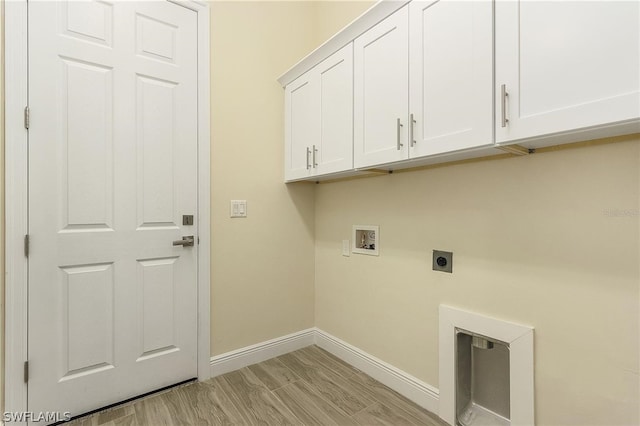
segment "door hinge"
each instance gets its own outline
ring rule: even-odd
[[[24,382],[27,383],[28,383],[29,375],[29,363],[30,362],[26,361],[24,363]]]
[[[30,110],[28,106],[24,108],[24,125],[25,129],[29,129],[30,123]]]
[[[24,253],[25,257],[28,257],[29,255],[29,235],[25,235],[24,242]]]

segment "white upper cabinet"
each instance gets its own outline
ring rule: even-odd
[[[312,147],[319,145],[319,121],[317,79],[313,79],[313,74],[309,71],[285,87],[285,180],[288,181],[306,178],[312,175]]]
[[[286,86],[285,91],[285,181],[298,180],[353,169],[353,49],[351,43],[346,46]]]
[[[279,80],[286,88],[286,180],[290,181],[349,174],[369,169],[397,169],[495,154],[510,144],[533,148],[640,132],[640,1],[436,0],[393,1],[382,0],[283,75]]]
[[[409,157],[414,158],[444,153],[493,144],[493,1],[414,0],[410,4],[409,12],[410,26],[409,42],[410,50],[409,121],[413,120],[413,126],[410,130]]]
[[[639,1],[497,1],[495,5],[496,33],[496,143],[504,143],[592,127],[637,120],[640,115],[640,9]]]
[[[404,6],[354,40],[354,164],[357,169],[407,159],[408,153],[408,6]]]
[[[355,40],[354,46],[354,162],[357,169],[493,144],[493,5],[492,1],[414,0]]]
[[[323,175],[353,169],[353,44],[349,44],[317,66],[315,70],[319,84],[319,111],[320,145],[316,149],[315,166],[317,175]]]

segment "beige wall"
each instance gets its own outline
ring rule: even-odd
[[[320,185],[316,191],[316,326],[437,387],[438,383],[438,307],[440,303],[535,327],[536,416],[539,425],[638,424],[639,385],[639,215],[640,134],[621,142],[506,159],[478,162]],[[380,225],[380,257],[356,255],[341,257],[341,240],[349,238],[352,224]],[[437,249],[454,251],[453,275],[431,271],[431,251]]]
[[[313,18],[314,5],[310,2],[213,2],[211,7],[212,79],[212,217],[211,352],[215,355],[314,326],[314,185],[284,186],[283,181],[283,130],[284,92],[275,79],[314,47]],[[230,199],[247,199],[249,216],[245,219],[229,219],[229,203]]]
[[[347,25],[373,5],[375,1],[366,0],[348,1],[335,0],[333,1],[315,1],[314,26],[314,40],[316,45],[322,44],[340,30]]]
[[[284,134],[283,130],[284,92],[275,79],[325,40],[369,7],[372,2],[273,2],[217,1],[211,3],[212,83],[212,218],[211,353],[215,355],[311,327],[314,321],[314,184],[283,185]],[[248,203],[248,219],[229,219],[229,203],[230,199],[246,199]]]

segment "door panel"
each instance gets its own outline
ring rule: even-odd
[[[407,133],[408,99],[408,6],[405,6],[365,33],[354,41],[354,164],[355,168],[366,167],[407,159],[408,155]],[[399,118],[401,127],[398,125]]]
[[[136,115],[141,118],[137,122],[138,164],[139,194],[139,211],[142,215],[139,221],[139,227],[152,226],[177,226],[177,214],[174,197],[175,177],[174,157],[175,131],[172,118],[176,111],[174,103],[174,93],[177,87],[175,83],[137,75],[136,80],[137,93],[136,106]]]
[[[317,120],[318,113],[315,93],[317,81],[310,78],[310,74],[306,73],[286,87],[285,94],[285,112],[286,116],[285,141],[286,145],[285,152],[285,160],[286,180],[294,180],[312,175],[311,152],[313,145],[318,145],[319,139],[319,131]]]
[[[63,379],[68,379],[75,375],[82,373],[87,374],[93,371],[106,368],[113,368],[114,336],[113,322],[114,316],[114,307],[113,294],[114,286],[113,263],[107,264],[89,265],[60,268],[63,296],[62,301],[63,323],[63,333],[66,343],[63,347],[66,353],[63,357],[65,364]]]
[[[61,113],[63,122],[61,142],[62,158],[67,163],[62,165],[64,186],[62,206],[67,210],[62,216],[64,221],[63,230],[111,228],[113,223],[113,143],[113,70],[109,67],[85,63],[70,59],[62,59]],[[89,104],[86,99],[92,100]]]
[[[491,1],[416,0],[410,3],[410,88],[410,112],[414,114],[414,143],[410,143],[410,157],[413,158],[493,144],[493,5]]]
[[[113,5],[107,2],[87,1],[74,1],[62,4],[60,13],[61,33],[67,36],[111,47],[113,43]]]
[[[551,1],[515,1],[495,3],[496,26],[496,142],[506,142],[630,120],[637,118],[640,114],[640,3],[633,1],[592,2],[588,1],[558,2]],[[508,94],[504,102],[507,122],[502,123],[502,84]]]
[[[29,132],[29,230],[31,245],[29,260],[29,353],[30,373],[28,403],[29,411],[69,411],[75,415],[197,376],[197,323],[196,274],[197,247],[172,246],[185,235],[197,235],[197,226],[182,226],[181,215],[197,213],[197,41],[195,12],[168,2],[142,2],[73,1],[29,3],[29,99],[32,120]]]
[[[176,26],[168,22],[161,22],[151,17],[140,14],[136,15],[136,46],[137,54],[141,56],[146,56],[150,58],[171,63],[175,63]]]
[[[141,304],[138,309],[141,314],[141,343],[140,358],[157,355],[163,352],[177,350],[177,343],[175,338],[176,330],[175,316],[181,314],[176,310],[174,293],[179,289],[176,285],[176,264],[178,257],[160,259],[140,260],[139,264],[138,284],[142,293],[140,298]]]
[[[353,46],[349,44],[318,65],[311,72],[316,73],[319,80],[320,124],[320,145],[316,171],[318,175],[348,170],[353,167]]]

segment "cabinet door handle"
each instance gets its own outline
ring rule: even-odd
[[[414,139],[414,126],[416,122],[414,118],[414,114],[412,113],[409,118],[409,134],[410,146],[412,147],[417,143]]]
[[[309,158],[311,152],[309,148],[310,147],[306,147],[306,169],[308,170],[310,169],[310,165]]]
[[[503,128],[505,128],[509,122],[506,109],[507,107],[507,97],[509,96],[507,91],[506,90],[506,85],[502,83],[501,88],[501,104],[502,112],[501,110],[502,115],[501,126]]]
[[[318,164],[317,163],[316,155],[318,151],[318,150],[314,144],[313,147],[313,157],[312,155],[313,161],[313,167],[316,168],[317,168]]]
[[[401,141],[401,127],[403,127],[403,126],[400,121],[400,118],[398,118],[397,121],[397,150],[401,150],[401,148],[403,145]]]

